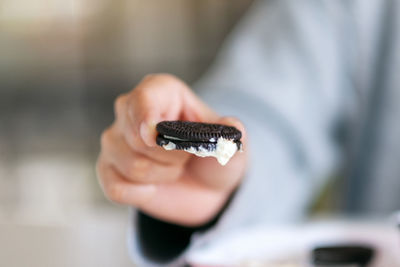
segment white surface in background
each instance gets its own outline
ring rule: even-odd
[[[4,223],[0,222],[0,266],[25,267],[59,267],[82,266],[110,267],[111,266],[126,267],[134,265],[129,258],[126,246],[126,237],[128,218],[128,214],[122,214],[105,212],[100,216],[89,216],[86,218],[72,218],[70,224],[40,224],[25,222],[27,223]]]
[[[96,195],[99,190],[94,174],[94,164],[84,157],[66,154],[42,154],[37,155],[27,154],[19,158],[10,165],[5,161],[0,161],[0,267],[49,267],[90,266],[102,267],[117,266],[134,266],[129,258],[126,246],[128,217],[127,208],[110,204]]]
[[[15,204],[16,206],[12,213],[8,214],[8,219],[15,221],[34,221],[38,223],[61,223],[71,221],[71,217],[81,214],[89,213],[93,211],[94,186],[97,186],[97,182],[92,180],[93,178],[94,166],[81,158],[77,157],[57,155],[39,155],[35,156],[23,157],[18,161],[14,172],[15,194],[18,199]]]
[[[394,224],[371,224],[352,222],[322,222],[296,226],[286,226],[268,227],[262,226],[246,229],[242,229],[235,233],[222,236],[211,245],[197,248],[188,254],[189,262],[199,266],[251,266],[245,264],[251,262],[255,266],[260,266],[271,262],[293,260],[301,266],[307,266],[311,250],[316,246],[321,245],[331,245],[337,243],[346,243],[369,244],[375,247],[378,251],[372,266],[380,266],[385,267],[400,266],[400,232]]]

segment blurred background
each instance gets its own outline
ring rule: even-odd
[[[251,4],[253,0],[73,0],[0,0],[0,266],[58,267],[63,266],[132,266],[127,250],[126,241],[129,218],[128,208],[113,204],[104,197],[96,179],[95,164],[99,149],[100,134],[113,120],[113,102],[118,95],[132,89],[146,74],[161,72],[172,73],[190,84],[196,81],[212,62],[223,41]],[[317,214],[334,210],[341,198],[335,195],[335,189],[343,187],[343,177],[334,177],[323,190],[312,209]],[[396,229],[367,229],[360,232],[365,237],[382,240],[385,245],[389,239],[393,241],[390,246],[398,251],[398,234]],[[361,228],[357,225],[346,232],[340,233],[345,237],[351,236],[351,230]],[[263,237],[257,233],[249,239],[254,244],[252,237]],[[265,237],[269,240],[271,233],[265,231]],[[326,232],[336,233],[328,227]]]
[[[49,262],[49,254],[64,250],[80,250],[76,245],[76,238],[84,240],[81,260],[87,260],[85,249],[99,254],[108,251],[95,245],[105,239],[112,244],[113,252],[121,262],[113,266],[130,265],[126,255],[124,239],[127,221],[127,208],[108,203],[98,185],[95,175],[95,163],[99,148],[99,137],[102,130],[113,121],[113,102],[116,96],[131,89],[145,74],[157,72],[173,73],[189,83],[195,81],[212,61],[224,38],[248,7],[253,0],[145,0],[122,0],[118,1],[102,0],[29,0],[0,0],[0,226],[0,266],[24,266],[34,258],[39,266],[60,266]],[[32,256],[29,252],[28,246],[35,246],[40,239],[45,244],[57,244],[61,247],[36,249]],[[110,262],[104,261],[99,266],[111,266]],[[20,258],[21,250],[28,256]],[[72,258],[65,266],[75,263]]]

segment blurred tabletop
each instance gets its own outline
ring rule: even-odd
[[[122,267],[129,266],[134,266],[129,258],[126,246],[126,237],[128,216],[110,217],[105,216],[101,218],[80,219],[73,223],[66,224],[58,223],[47,224],[28,222],[21,223],[7,222],[0,222],[0,266],[9,266],[18,267],[22,266],[41,267],[92,266],[101,267],[118,266]]]
[[[400,266],[400,234],[395,224],[391,223],[375,223],[336,221],[323,221],[291,226],[286,225],[270,226],[261,225],[249,228],[239,229],[239,231],[216,237],[212,245],[202,247],[188,253],[188,261],[196,266],[267,266],[272,262],[284,262],[288,261],[296,263],[288,266],[308,266],[310,252],[315,246],[340,243],[358,243],[370,245],[375,248],[376,254],[372,266],[382,266],[386,267]],[[122,267],[135,265],[129,259],[126,243],[129,218],[127,214],[120,214],[105,214],[83,218],[72,218],[73,223],[9,222],[0,219],[0,266],[9,266],[18,267],[22,266],[39,267],[93,266],[100,267],[117,266]]]
[[[371,247],[375,252],[369,267],[400,267],[400,231],[393,220],[380,221],[370,220],[366,218],[354,220],[329,218],[331,219],[316,220],[294,225],[261,225],[243,228],[235,232],[228,232],[215,238],[212,245],[203,246],[188,253],[188,261],[195,266],[216,266],[223,267],[231,266],[250,267],[261,266],[265,267],[294,266],[310,266],[311,256],[311,251],[315,248],[322,246],[349,245],[359,245]]]

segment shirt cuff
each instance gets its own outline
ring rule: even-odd
[[[132,260],[140,266],[183,266],[185,262],[184,255],[190,245],[192,237],[194,233],[203,233],[212,228],[218,221],[233,198],[234,192],[221,211],[210,222],[198,227],[187,227],[162,221],[147,215],[137,210],[132,210],[131,219],[132,217],[132,225],[130,228],[128,240],[128,246]]]

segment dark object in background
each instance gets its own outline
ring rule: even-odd
[[[312,263],[317,265],[330,266],[334,265],[337,266],[353,264],[360,266],[367,266],[371,261],[374,255],[374,249],[371,247],[366,245],[348,244],[344,244],[342,245],[338,245],[319,247],[313,249],[312,254]]]

